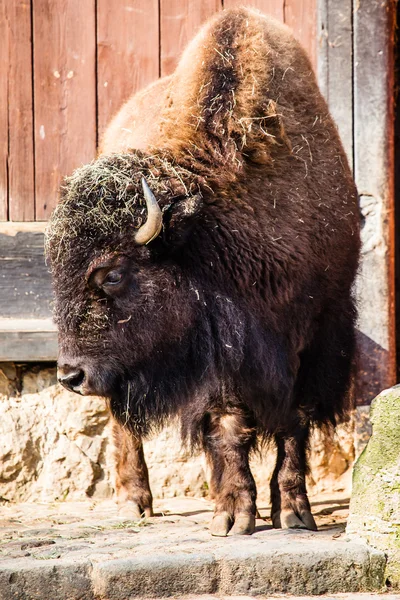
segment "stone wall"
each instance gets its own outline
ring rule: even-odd
[[[66,391],[56,383],[55,367],[18,367],[9,363],[0,364],[0,498],[11,501],[30,501],[49,502],[59,500],[74,500],[112,497],[113,490],[109,418],[104,400],[96,397],[82,397]],[[203,456],[191,456],[180,444],[177,428],[172,425],[145,443],[145,453],[149,468],[152,490],[155,498],[182,496],[207,496],[208,486]],[[360,437],[354,425],[357,420],[353,418],[348,424],[340,427],[333,437],[329,438],[320,432],[314,432],[311,447],[309,489],[311,493],[332,492],[349,492],[352,465]],[[274,448],[264,449],[252,458],[253,472],[258,485],[259,501],[269,502],[269,481],[274,465]]]
[[[388,587],[400,589],[400,384],[382,392],[374,399],[371,409],[372,435],[364,451],[356,462],[353,475],[353,494],[350,505],[350,512],[347,529],[347,533],[350,538],[362,538],[372,546],[386,553],[387,559],[385,576]]]

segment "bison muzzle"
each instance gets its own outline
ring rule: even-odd
[[[54,281],[56,322],[59,330],[59,381],[80,394],[97,394],[107,397],[114,422],[118,500],[132,509],[132,515],[152,515],[152,500],[141,439],[155,428],[178,416],[184,441],[205,451],[211,472],[210,486],[216,505],[210,532],[217,535],[253,533],[256,513],[256,486],[248,464],[257,439],[275,439],[278,460],[271,482],[272,520],[274,526],[316,528],[306,493],[307,447],[311,426],[333,426],[347,415],[355,343],[354,326],[356,315],[352,288],[357,269],[360,243],[356,192],[341,142],[318,87],[307,56],[286,27],[250,9],[224,10],[209,21],[187,48],[174,74],[157,82],[129,100],[107,129],[99,158],[67,178],[47,232],[47,253]]]

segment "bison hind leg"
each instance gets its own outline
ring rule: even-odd
[[[295,405],[292,417],[280,433],[276,434],[275,439],[277,446],[277,462],[271,483],[272,520],[274,527],[316,529],[307,495],[305,478],[308,470],[306,456],[309,434],[309,424],[335,426],[336,422],[345,418],[351,405],[349,390],[354,364],[355,340],[354,323],[356,315],[352,299],[348,298],[336,304],[320,316],[318,328],[310,345],[300,356],[300,366],[295,387]]]
[[[271,517],[274,528],[281,528],[285,529],[298,528],[317,530],[316,524],[312,515],[306,489],[306,476],[307,470],[306,451],[308,443],[309,431],[309,426],[300,423],[289,431],[274,435],[277,447],[277,463],[271,481]]]

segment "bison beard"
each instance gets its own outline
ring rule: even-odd
[[[55,316],[59,330],[59,379],[68,388],[81,393],[107,396],[114,419],[118,499],[133,516],[152,515],[152,501],[141,438],[176,415],[181,418],[183,438],[205,451],[211,470],[211,489],[217,505],[210,531],[215,535],[254,532],[257,492],[248,459],[258,437],[274,438],[279,453],[271,484],[273,526],[316,528],[306,493],[307,449],[310,426],[332,426],[345,417],[349,407],[349,388],[353,361],[355,309],[351,290],[358,265],[359,241],[357,200],[346,158],[306,55],[285,27],[253,11],[240,8],[221,12],[209,22],[187,48],[175,73],[134,96],[120,111],[105,134],[101,157],[67,177],[47,234],[47,253],[52,270],[55,294]]]

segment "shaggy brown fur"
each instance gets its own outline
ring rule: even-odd
[[[132,98],[113,121],[103,140],[103,156],[67,178],[61,202],[49,226],[47,250],[54,278],[57,320],[60,334],[60,377],[76,392],[102,394],[110,398],[110,409],[125,429],[116,434],[121,458],[118,465],[120,498],[134,502],[138,510],[150,507],[147,473],[138,436],[171,416],[180,415],[184,437],[203,447],[212,469],[212,486],[217,503],[211,532],[224,536],[232,526],[237,533],[251,533],[254,528],[256,490],[247,459],[258,435],[275,437],[279,456],[271,485],[273,525],[315,528],[305,488],[307,442],[310,425],[334,424],[346,415],[354,341],[355,309],[351,291],[358,264],[359,242],[357,198],[345,154],[305,53],[284,26],[253,11],[240,9],[219,12],[188,46],[175,73]],[[163,212],[163,232],[147,246],[135,246],[134,235],[146,216],[140,180],[145,176]]]

